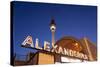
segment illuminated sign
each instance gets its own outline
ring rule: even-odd
[[[63,48],[60,46],[59,47],[56,45],[55,45],[51,51],[50,47],[50,43],[46,41],[44,41],[44,47],[42,47],[44,48],[40,47],[38,38],[36,38],[35,44],[34,46],[32,38],[33,37],[29,36],[23,41],[22,45],[25,46],[29,45],[28,46],[30,45],[30,47],[42,50],[44,50],[52,52],[56,52],[56,53],[69,56],[83,59],[88,60],[88,56],[87,55],[74,50]],[[58,49],[58,50],[55,49],[58,47]]]

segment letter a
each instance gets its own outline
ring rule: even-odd
[[[27,46],[29,46],[34,47],[32,37],[31,36],[27,36],[27,38],[23,41],[22,45]]]

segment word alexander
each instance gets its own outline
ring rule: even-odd
[[[88,56],[86,54],[80,53],[80,52],[69,49],[63,48],[60,46],[59,47],[56,45],[54,47],[53,46],[51,50],[50,47],[50,43],[46,41],[44,41],[44,47],[42,47],[44,48],[40,47],[38,38],[36,38],[35,44],[34,46],[33,40],[31,36],[28,36],[24,41],[22,44],[24,46],[30,46],[30,47],[38,49],[43,50],[54,52],[65,55],[73,57],[82,58],[80,59],[88,60]],[[58,47],[58,51],[56,48]]]

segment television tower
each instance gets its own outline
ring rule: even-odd
[[[52,35],[52,48],[54,48],[55,40],[55,36],[56,26],[55,21],[56,20],[52,19],[50,24],[50,28]]]

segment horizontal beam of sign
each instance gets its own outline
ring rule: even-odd
[[[76,57],[68,56],[69,55],[64,55],[59,53],[48,51],[47,51],[43,49],[38,49],[33,47],[29,47],[24,45],[21,45],[21,47],[32,49],[34,49],[42,52],[46,52],[54,55],[55,54],[66,57],[75,58],[79,59],[84,60],[84,59]],[[86,60],[86,59],[85,58],[85,60]],[[88,61],[88,60],[87,59],[87,61]]]

